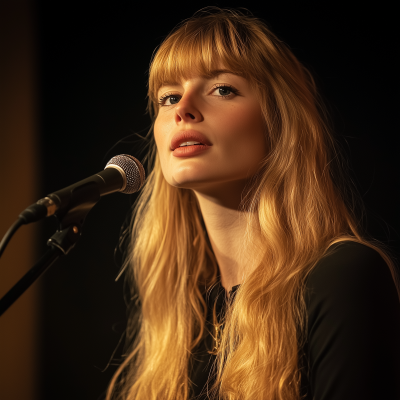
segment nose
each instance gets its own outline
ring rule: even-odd
[[[187,96],[184,95],[179,102],[175,108],[175,117],[176,123],[183,122],[188,122],[195,123],[200,122],[204,119],[198,107],[194,103],[193,97],[189,95]]]

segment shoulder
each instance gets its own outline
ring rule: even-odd
[[[355,242],[347,241],[336,244],[329,249],[327,255],[320,260],[313,269],[306,280],[306,291],[311,301],[316,296],[321,298],[337,297],[342,298],[342,302],[351,299],[355,299],[366,296],[370,298],[372,294],[389,292],[391,297],[398,298],[394,281],[389,267],[379,253],[373,249],[365,245]]]
[[[400,391],[400,382],[398,378],[400,368],[400,304],[395,284],[388,266],[379,253],[368,246],[353,242],[343,242],[333,247],[316,265],[306,280],[305,296],[307,311],[306,354],[309,366],[311,391],[317,399],[355,399],[397,398]],[[388,397],[382,394],[386,390]]]
[[[353,242],[342,242],[332,248],[325,257],[321,259],[310,273],[306,283],[305,296],[307,311],[308,338],[324,340],[331,335],[333,341],[340,340],[347,343],[347,348],[354,347],[361,345],[362,341],[373,341],[379,338],[379,342],[383,342],[382,331],[388,339],[390,335],[400,337],[400,303],[396,287],[389,268],[379,253],[373,249],[365,245]]]

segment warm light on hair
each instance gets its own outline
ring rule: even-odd
[[[220,348],[214,367],[216,382],[211,392],[216,398],[234,400],[299,400],[300,375],[298,353],[303,343],[306,325],[306,312],[303,293],[305,278],[333,243],[348,240],[364,243],[380,252],[394,274],[394,267],[388,256],[376,245],[361,236],[357,223],[332,177],[332,161],[336,157],[334,142],[325,121],[325,115],[311,76],[290,51],[260,20],[236,11],[209,9],[184,22],[167,37],[158,50],[151,64],[149,82],[149,109],[154,120],[158,112],[157,92],[162,84],[197,74],[208,76],[211,71],[223,67],[249,80],[258,95],[266,123],[269,153],[247,188],[241,208],[248,221],[246,246],[263,243],[253,250],[262,255],[262,261],[244,277],[232,307],[228,310]],[[135,207],[127,278],[135,288],[139,306],[128,327],[128,336],[133,338],[128,355],[111,382],[107,397],[129,400],[188,400],[190,392],[188,372],[190,355],[205,331],[206,306],[202,294],[217,281],[218,269],[214,255],[208,241],[196,197],[191,190],[170,186],[164,178],[154,142],[152,150],[153,167]]]

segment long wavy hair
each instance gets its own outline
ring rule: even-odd
[[[377,250],[388,264],[396,280],[394,265],[379,243],[365,239],[353,211],[352,191],[333,166],[340,167],[340,156],[312,77],[283,42],[276,37],[262,21],[248,14],[232,10],[206,9],[180,24],[163,42],[154,56],[150,67],[148,93],[150,114],[155,121],[159,109],[157,91],[162,84],[199,73],[206,76],[220,65],[247,79],[257,93],[266,124],[266,137],[270,150],[246,188],[240,210],[248,220],[245,246],[263,243],[254,249],[262,260],[244,278],[232,305],[228,308],[220,346],[213,368],[214,382],[208,394],[214,398],[234,400],[292,400],[300,398],[299,351],[304,343],[307,319],[304,297],[305,279],[317,262],[328,253],[333,243],[350,240],[365,244]],[[218,266],[207,236],[198,202],[192,190],[173,187],[164,179],[154,139],[150,138],[149,176],[134,208],[126,278],[132,288],[130,301],[134,310],[127,328],[128,348],[126,357],[111,381],[106,397],[128,400],[187,400],[191,392],[189,373],[190,360],[205,332],[207,308],[203,295],[218,281]]]

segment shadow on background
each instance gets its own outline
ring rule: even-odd
[[[167,2],[137,6],[136,2],[115,1],[111,3],[30,1],[22,0],[2,5],[2,50],[1,97],[1,110],[7,118],[1,121],[1,236],[22,209],[36,199],[100,171],[114,154],[127,153],[138,156],[141,145],[125,143],[108,150],[120,139],[135,132],[145,132],[151,122],[145,113],[147,69],[154,49],[175,25],[209,3],[193,2],[181,6]],[[103,198],[88,215],[81,240],[73,251],[49,270],[1,320],[0,359],[1,376],[0,397],[7,400],[50,399],[64,400],[98,399],[105,390],[121,355],[119,343],[126,323],[122,281],[114,282],[120,266],[112,259],[121,227],[136,196],[115,194]],[[297,57],[312,71],[323,94],[330,106],[339,140],[346,151],[355,181],[364,199],[368,217],[365,222],[371,235],[387,243],[398,256],[400,245],[399,197],[397,127],[397,107],[394,86],[394,32],[389,4],[380,3],[379,9],[352,9],[348,2],[282,2],[246,2],[246,7],[257,16],[267,21],[272,30],[290,46]],[[50,219],[29,230],[23,226],[1,261],[0,281],[2,293],[45,251],[47,238],[56,230],[56,222]],[[231,2],[217,6],[241,7],[243,3]],[[116,347],[115,360],[108,364]]]

